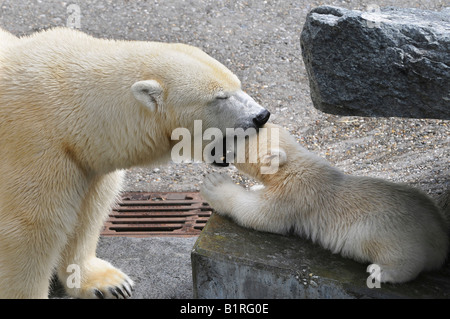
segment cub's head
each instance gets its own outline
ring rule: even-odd
[[[234,164],[238,170],[247,175],[263,182],[274,178],[274,175],[280,175],[279,171],[285,166],[288,160],[288,156],[287,152],[295,150],[296,146],[295,140],[291,137],[287,131],[277,125],[266,123],[259,131],[258,135],[251,136],[247,139],[238,140],[234,149]]]
[[[134,97],[151,112],[164,114],[163,118],[167,121],[166,125],[172,130],[179,128],[184,128],[188,130],[191,136],[191,142],[194,143],[194,138],[203,142],[201,148],[203,149],[209,145],[211,149],[223,151],[225,147],[224,141],[233,129],[240,128],[244,130],[251,129],[257,130],[267,122],[271,113],[254,101],[249,95],[242,91],[239,79],[228,69],[216,60],[197,48],[180,44],[159,44],[161,53],[154,55],[146,67],[149,71],[144,74],[144,79],[133,84],[131,88]],[[198,158],[194,153],[191,157]]]

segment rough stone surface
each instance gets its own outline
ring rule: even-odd
[[[423,273],[415,280],[401,285],[381,284],[379,288],[369,288],[366,283],[370,274],[366,270],[368,265],[346,259],[327,251],[305,239],[291,236],[284,236],[245,229],[226,218],[213,214],[191,252],[195,298],[249,298],[253,299],[274,298],[284,299],[298,298],[450,298],[450,265],[449,261],[440,271]],[[373,284],[372,278],[368,281]]]
[[[450,119],[450,7],[438,12],[428,10],[372,7],[370,11],[347,10],[339,7],[323,6],[311,10],[306,19],[301,36],[301,45],[304,62],[309,76],[312,99],[315,107],[327,113],[346,115],[377,116],[395,116],[419,118],[433,118]]]

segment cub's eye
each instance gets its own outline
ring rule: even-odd
[[[221,95],[217,95],[216,98],[216,99],[221,100],[225,100],[229,98],[230,97],[225,94],[219,94]]]

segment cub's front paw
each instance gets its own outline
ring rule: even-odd
[[[230,201],[241,189],[240,187],[234,184],[232,180],[229,176],[217,173],[211,173],[204,178],[203,184],[200,189],[200,192],[204,199],[220,214],[227,214],[230,209]]]
[[[99,298],[100,299],[125,299],[131,297],[132,292],[133,282],[128,276],[121,271],[110,264],[110,263],[98,258],[94,258],[88,262],[87,265],[79,270],[81,279],[79,284],[77,286],[73,281],[71,285],[68,281],[66,284],[66,292],[73,297],[87,299]]]

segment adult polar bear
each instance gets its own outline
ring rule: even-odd
[[[212,126],[220,128],[223,133],[229,128],[261,127],[271,114],[240,90],[240,81],[227,68],[197,48],[185,45],[148,42],[114,41],[94,38],[78,31],[60,28],[19,39],[0,29],[0,298],[47,298],[50,278],[55,267],[61,282],[66,283],[71,272],[67,272],[67,266],[74,264],[80,266],[81,285],[66,289],[71,296],[84,298],[129,296],[133,283],[126,275],[107,262],[95,257],[95,252],[100,229],[119,191],[124,168],[165,162],[170,156],[171,147],[177,142],[170,139],[174,128],[185,127],[193,131],[193,120],[202,120],[203,131]]]

